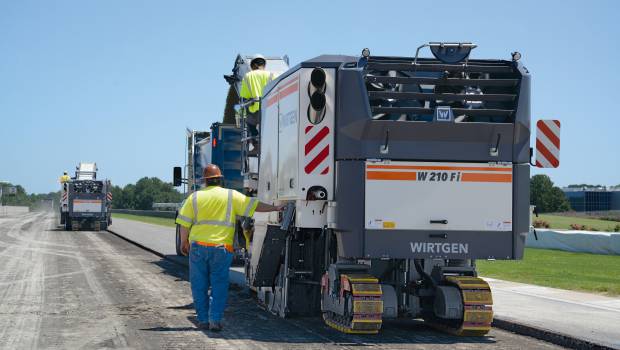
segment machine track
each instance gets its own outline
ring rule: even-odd
[[[339,315],[331,311],[323,312],[323,318],[325,323],[329,326],[343,333],[356,334],[376,334],[380,330],[382,323],[382,314],[383,310],[382,291],[378,279],[371,275],[365,274],[352,274],[346,275],[342,274],[340,280],[340,298],[345,300],[345,315]]]
[[[463,319],[455,321],[436,318],[426,319],[427,323],[439,330],[451,334],[459,336],[484,336],[490,331],[493,318],[492,304],[493,303],[491,290],[487,282],[480,278],[467,276],[446,276],[445,281],[449,284],[459,289],[463,305]]]

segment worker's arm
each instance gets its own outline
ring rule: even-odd
[[[278,211],[282,210],[283,206],[276,206],[268,204],[263,202],[259,202],[258,205],[255,210],[257,212],[267,212]]]
[[[190,244],[189,243],[189,230],[187,227],[181,226],[180,227],[181,248],[182,255],[187,256],[189,253]]]
[[[240,216],[247,217],[252,217],[255,212],[268,212],[281,210],[279,206],[275,206],[261,202],[257,198],[243,195],[237,191],[233,191],[233,204],[235,213]]]

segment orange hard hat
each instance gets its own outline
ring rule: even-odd
[[[218,178],[223,177],[223,176],[220,169],[217,165],[213,164],[208,164],[203,170],[203,175],[204,179]]]

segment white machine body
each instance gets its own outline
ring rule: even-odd
[[[365,195],[365,229],[381,230],[402,229],[408,230],[505,231],[512,231],[512,164],[478,163],[380,161],[375,162],[367,161],[366,166]]]
[[[96,178],[96,174],[98,170],[96,163],[90,163],[80,162],[77,168],[76,169],[76,180],[95,180]]]
[[[260,200],[266,202],[289,201],[294,200],[296,204],[295,226],[305,228],[321,228],[327,224],[327,201],[333,200],[334,184],[334,107],[335,69],[325,69],[325,95],[326,101],[324,114],[313,123],[310,119],[310,78],[313,68],[302,68],[289,76],[279,83],[277,88],[269,92],[262,100],[263,115],[261,125],[261,153],[258,190]],[[308,201],[309,191],[323,190],[325,197],[317,200]]]

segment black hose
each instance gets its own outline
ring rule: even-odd
[[[420,259],[414,259],[414,265],[416,270],[423,278],[426,282],[427,282],[434,288],[437,286],[436,282],[424,271],[420,263]]]

